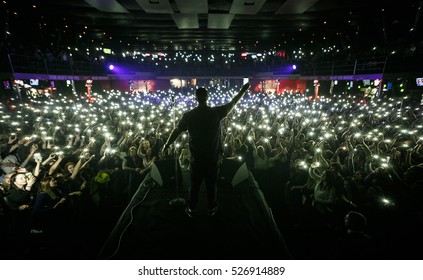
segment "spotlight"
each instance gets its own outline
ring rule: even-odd
[[[297,69],[297,66],[296,65],[292,65],[292,69],[295,70]]]
[[[114,69],[114,65],[112,63],[110,66],[109,64],[109,69],[112,70]]]

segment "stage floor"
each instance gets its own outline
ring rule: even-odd
[[[184,213],[185,206],[170,206],[168,202],[176,197],[187,198],[189,181],[187,172],[183,172],[182,184],[178,185],[178,195],[175,186],[160,187],[148,176],[142,183],[106,241],[97,259],[203,259],[207,260],[216,259],[293,259],[275,222],[271,211],[258,185],[252,176],[235,186],[221,182],[218,185],[218,194],[219,210],[215,216],[211,217],[207,216],[205,186],[201,187],[199,206],[197,217],[191,219]]]

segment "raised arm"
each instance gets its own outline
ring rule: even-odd
[[[82,161],[84,159],[80,158],[75,166],[71,175],[69,179],[74,180],[81,169]]]
[[[234,96],[230,102],[227,104],[229,105],[227,113],[228,114],[232,111],[235,106],[244,95],[246,91],[250,88],[250,83],[248,82],[245,84],[244,84],[238,94]]]
[[[30,153],[27,156],[24,161],[20,166],[21,167],[26,167],[26,166],[31,159],[32,159],[35,152],[38,148],[38,145],[33,144],[30,149]]]
[[[58,157],[58,158],[55,162],[50,168],[48,172],[49,177],[50,176],[54,174],[60,164],[63,160],[64,159],[64,155],[62,154],[61,153]]]
[[[40,173],[40,169],[42,161],[42,157],[41,156],[39,157],[40,158],[36,157],[34,159],[36,163],[36,165],[34,169],[33,173],[35,177],[38,177]]]

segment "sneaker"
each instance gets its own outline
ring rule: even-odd
[[[196,213],[196,211],[191,209],[192,208],[186,207],[185,209],[185,213],[190,217],[188,218],[192,218],[195,217]]]
[[[213,208],[208,210],[208,216],[214,216],[218,210],[218,206],[217,206],[213,207]]]

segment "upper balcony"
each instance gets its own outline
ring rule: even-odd
[[[359,77],[363,75],[376,74],[380,75],[400,73],[423,72],[422,68],[418,65],[420,60],[413,57],[396,57],[392,56],[380,57],[366,57],[355,59],[320,60],[312,62],[302,60],[298,61],[284,61],[280,60],[258,61],[238,59],[226,64],[219,61],[205,61],[185,62],[159,61],[122,60],[95,61],[70,59],[66,60],[48,59],[44,57],[29,56],[14,54],[9,54],[7,58],[8,64],[4,66],[14,75],[29,77],[33,75],[44,76],[48,78],[54,76],[111,77],[118,79],[127,77],[140,76],[144,78],[220,78],[235,78],[239,77],[264,78],[280,78],[313,79],[317,77],[321,79],[328,79],[332,77]],[[114,68],[109,67],[113,64]]]

